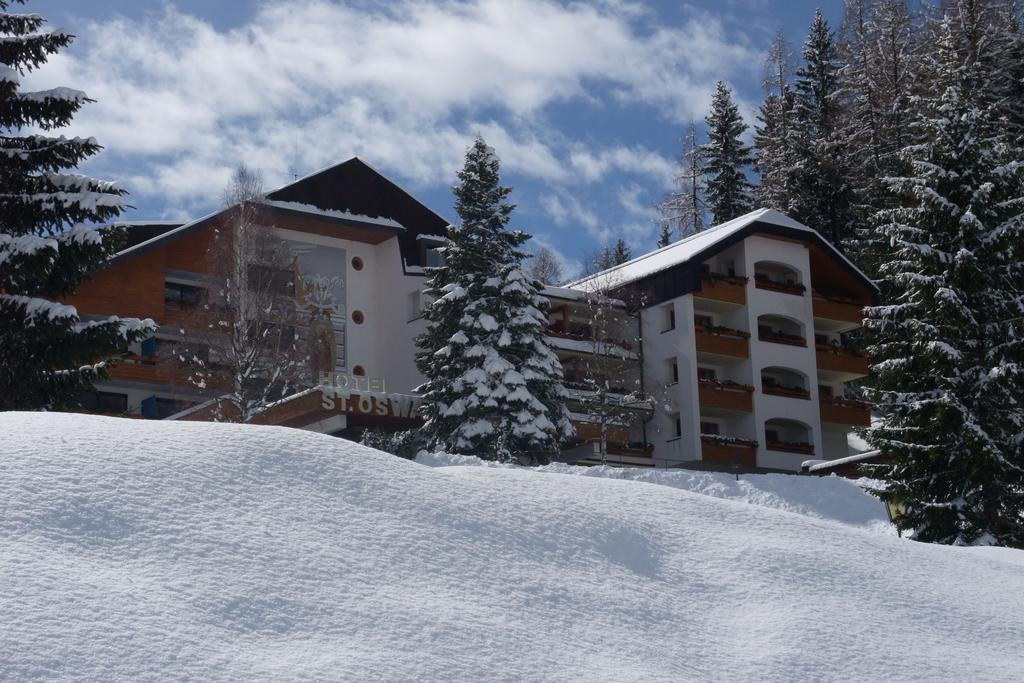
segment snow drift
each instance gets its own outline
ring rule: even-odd
[[[0,677],[101,679],[176,678],[215,679],[648,679],[1020,679],[1024,674],[1024,629],[1019,614],[1024,585],[1019,551],[930,547],[833,521],[641,482],[505,468],[423,466],[329,437],[281,428],[125,420],[85,416],[0,413]]]

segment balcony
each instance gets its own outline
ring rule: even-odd
[[[155,356],[145,356],[134,354],[128,354],[117,361],[118,362],[107,370],[111,379],[115,379],[153,384],[174,384],[187,385],[189,373],[187,369],[176,367],[171,363]]]
[[[560,320],[552,323],[546,328],[545,335],[550,343],[554,348],[583,353],[595,354],[631,359],[637,359],[638,355],[632,342],[625,340],[601,336],[596,338],[593,328],[589,324]]]
[[[787,333],[780,330],[770,328],[763,326],[759,326],[758,335],[758,340],[766,342],[795,346],[806,347],[807,343],[806,339],[798,335]]]
[[[739,306],[746,305],[746,284],[749,279],[745,277],[725,275],[716,273],[705,273],[701,279],[701,289],[694,293],[696,297]]]
[[[843,374],[851,378],[867,376],[869,372],[869,364],[867,354],[837,345],[822,344],[818,343],[816,347],[817,365],[818,369]]]
[[[749,353],[748,341],[751,334],[741,331],[724,327],[695,324],[696,350],[700,353],[706,353],[729,356],[739,358],[749,358]]]
[[[707,434],[701,434],[701,461],[726,466],[737,466],[745,468],[756,468],[756,450],[758,446],[757,442],[738,438]]]
[[[862,306],[850,299],[836,295],[821,294],[815,291],[812,299],[813,317],[843,323],[844,329],[850,329],[861,326],[863,321]]]
[[[701,408],[716,408],[726,410],[752,412],[752,393],[754,388],[749,385],[745,385],[734,382],[726,382],[701,379],[699,383],[699,402]]]
[[[865,402],[848,399],[820,396],[820,414],[822,422],[863,427],[870,425],[870,415],[871,405]]]
[[[808,455],[814,455],[814,447],[812,443],[801,441],[770,441],[765,444],[768,450],[778,451]]]
[[[759,289],[800,296],[804,294],[806,290],[805,286],[794,281],[785,281],[774,279],[758,273],[755,277],[755,286]]]
[[[763,378],[762,383],[762,393],[769,395],[779,396],[809,400],[810,398],[810,393],[808,390],[798,386],[789,386],[777,384],[766,383]]]

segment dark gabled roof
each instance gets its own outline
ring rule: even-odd
[[[179,221],[118,221],[114,225],[125,229],[126,239],[123,249],[127,249],[164,234],[185,224]]]
[[[445,235],[449,222],[357,156],[346,161],[316,172],[267,194],[269,200],[292,202],[314,206],[320,209],[340,211],[372,217],[390,219],[402,225],[405,229],[399,237],[402,254],[407,264],[419,264],[419,247],[415,241],[420,234]]]
[[[275,210],[293,213],[307,205],[310,213],[327,222],[373,230],[385,230],[398,233],[401,255],[406,264],[419,266],[421,249],[417,242],[418,235],[442,235],[447,233],[448,221],[360,159],[354,158],[313,173],[268,193],[267,198],[272,204],[279,203]],[[128,233],[136,233],[123,250],[108,262],[112,264],[184,236],[207,225],[231,209],[221,209],[188,223],[134,222]],[[401,225],[397,230],[393,224]]]

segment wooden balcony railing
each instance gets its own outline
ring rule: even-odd
[[[871,406],[865,402],[855,400],[822,396],[819,401],[821,418],[823,422],[855,426],[869,426]]]
[[[611,344],[631,351],[634,345],[629,341],[609,337],[595,338],[592,326],[582,323],[573,323],[560,320],[552,323],[547,327],[545,333],[551,336],[588,342],[596,341],[603,344]]]
[[[801,284],[793,282],[781,282],[770,279],[762,275],[755,275],[755,286],[760,289],[802,296],[806,292],[806,287]]]
[[[765,447],[769,450],[803,454],[814,454],[814,449],[813,444],[806,442],[776,441],[768,441]]]
[[[699,380],[699,402],[701,408],[714,408],[746,412],[751,412],[753,408],[752,403],[752,393],[754,389],[751,385],[745,385],[734,382],[723,382],[712,380]]]
[[[869,372],[869,360],[867,354],[835,345],[821,344],[816,344],[816,357],[818,370],[827,370],[857,376],[866,376]]]
[[[701,438],[702,460],[706,462],[727,466],[738,466],[748,468],[756,467],[756,456],[757,442],[743,439],[702,434]]]
[[[745,286],[748,280],[746,277],[732,276],[715,273],[705,273],[701,279],[701,289],[693,295],[697,297],[738,305],[746,305],[746,290]]]
[[[806,339],[797,335],[793,335],[772,329],[759,329],[758,338],[761,341],[794,346],[806,347],[807,343]]]
[[[850,299],[838,296],[813,292],[812,304],[814,317],[819,318],[838,321],[859,325],[863,322],[862,306]]]
[[[696,351],[744,358],[749,357],[749,351],[748,342],[750,334],[742,331],[724,327],[695,324]]]
[[[810,392],[806,389],[798,387],[767,383],[762,379],[762,393],[772,395],[810,400]]]

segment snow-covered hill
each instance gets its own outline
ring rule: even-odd
[[[926,546],[823,517],[818,505],[802,514],[640,481],[493,467],[427,467],[324,436],[280,428],[136,421],[84,416],[0,413],[0,679],[59,678],[118,680],[146,678],[467,680],[496,679],[650,680],[717,679],[1021,679],[1024,675],[1024,624],[1020,616],[1024,562],[1019,551]]]

